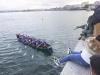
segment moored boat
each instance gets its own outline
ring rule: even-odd
[[[50,54],[50,56],[53,52],[51,45],[46,43],[46,41],[38,39],[32,37],[26,36],[28,35],[24,36],[26,35],[17,34],[16,35],[18,39],[18,41],[19,41],[34,48],[37,50],[41,51],[47,54]]]

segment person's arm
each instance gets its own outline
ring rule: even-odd
[[[85,25],[78,26],[74,29],[76,29],[80,28],[85,29],[85,26],[88,24],[83,24]]]

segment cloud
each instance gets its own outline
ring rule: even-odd
[[[18,9],[16,10],[20,9],[18,10],[23,9],[35,9],[48,8],[58,7],[62,7],[69,4],[81,4],[82,2],[86,2],[87,0],[0,0],[0,10],[11,10]],[[89,0],[91,2],[96,1],[94,0]]]

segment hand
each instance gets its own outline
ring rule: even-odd
[[[72,30],[74,30],[78,29],[78,25],[75,29]]]

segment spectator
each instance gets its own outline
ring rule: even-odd
[[[81,51],[83,52],[77,52],[73,51],[70,49],[69,48],[68,53],[69,55],[59,60],[60,59],[55,58],[54,61],[58,67],[60,64],[61,63],[69,61],[73,61],[78,63],[82,65],[83,66],[89,67],[90,65],[90,59],[89,59],[91,56],[99,53],[100,55],[100,36],[99,34],[96,38],[94,37],[90,37],[85,40],[85,43],[86,47]]]
[[[94,36],[95,37],[100,34],[100,1],[96,1],[95,3],[94,1],[95,8],[94,13],[90,18],[88,22],[88,23],[87,27],[83,30],[81,35],[82,37],[80,38],[84,37],[84,39],[83,40],[88,37]],[[81,27],[82,27],[82,26],[81,25]]]
[[[90,64],[92,75],[100,75],[100,54],[95,54],[97,55],[93,55],[91,58],[90,56]]]

